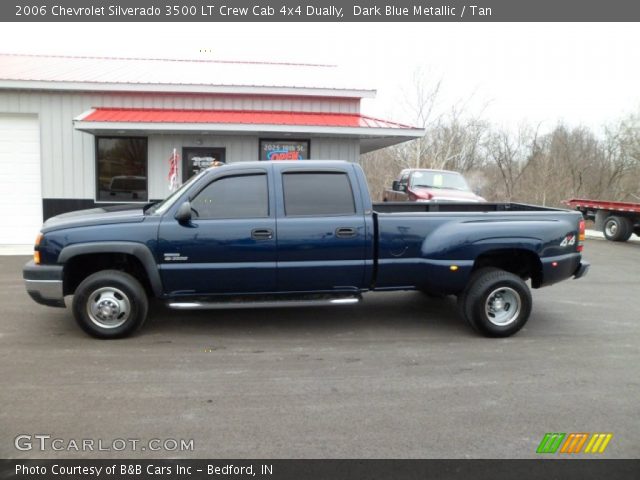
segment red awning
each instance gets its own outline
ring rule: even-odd
[[[236,134],[257,136],[300,135],[311,137],[327,137],[358,138],[360,146],[360,153],[364,153],[424,136],[424,130],[394,122],[383,120],[360,114],[309,112],[236,110],[192,110],[128,108],[94,108],[73,119],[75,129],[96,135],[127,134],[143,135],[148,134],[194,134],[201,135],[210,134],[217,135]]]
[[[414,129],[414,127],[358,114],[303,112],[272,111],[228,110],[184,110],[150,109],[106,108],[97,108],[77,119],[86,122],[129,123],[157,123],[178,124],[182,123],[199,124],[234,124],[310,126],[384,129]]]

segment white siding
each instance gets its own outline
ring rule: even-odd
[[[288,111],[292,110],[341,113],[359,113],[360,103],[358,99],[322,98],[295,98],[223,96],[186,94],[182,95],[70,93],[7,90],[0,92],[0,113],[18,113],[37,114],[40,119],[40,144],[42,168],[42,197],[95,199],[95,143],[93,135],[77,131],[73,127],[73,118],[93,107],[194,109],[243,109]],[[228,162],[257,159],[259,136],[165,135],[149,135],[149,198],[163,198],[167,192],[166,180],[167,162],[172,149],[184,146],[198,146],[197,141],[201,140],[203,146],[218,146],[226,148],[226,158]],[[316,159],[339,159],[357,161],[359,154],[359,144],[357,139],[311,138],[311,156]]]
[[[359,147],[359,140],[354,138],[312,138],[311,147],[311,158],[319,160],[346,160],[352,162],[357,162],[360,154]]]

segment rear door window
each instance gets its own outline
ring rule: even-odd
[[[283,174],[283,180],[285,215],[290,216],[314,216],[347,215],[355,214],[356,210],[352,188],[348,175],[341,172],[291,172]]]

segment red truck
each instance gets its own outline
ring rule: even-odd
[[[463,176],[457,172],[443,170],[421,169],[406,169],[401,171],[398,179],[394,181],[391,189],[384,189],[383,202],[399,202],[403,201],[422,202],[463,202],[470,203],[485,202],[485,199],[475,194],[469,187]]]
[[[624,242],[628,240],[632,234],[640,236],[640,203],[620,202],[583,199],[572,199],[562,202],[570,207],[580,211],[586,219],[595,220],[595,229],[603,232],[606,239],[611,241]]]

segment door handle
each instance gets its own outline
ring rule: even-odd
[[[357,235],[357,229],[352,227],[340,227],[335,230],[336,237],[341,238],[351,238]]]
[[[269,240],[273,238],[273,230],[269,229],[253,229],[251,232],[251,238],[254,240]]]

